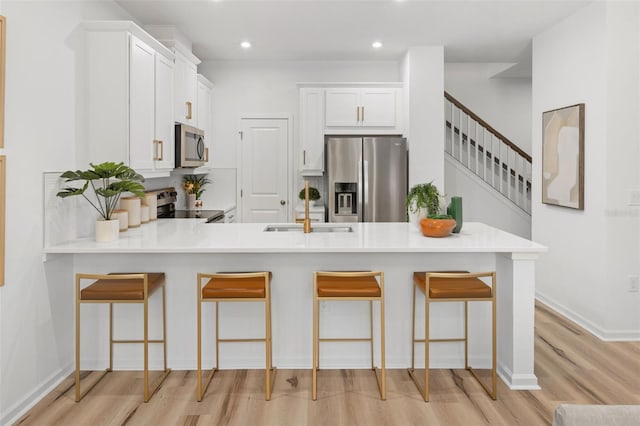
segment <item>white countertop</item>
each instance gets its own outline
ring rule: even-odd
[[[176,220],[158,220],[120,234],[119,240],[108,243],[98,243],[88,238],[45,247],[43,253],[64,253],[71,254],[94,253],[299,253],[361,253],[365,252],[378,253],[436,253],[440,252],[457,253],[497,252],[526,253],[532,254],[546,252],[547,247],[481,223],[465,223],[461,232],[445,238],[425,238],[414,224],[406,223],[352,223],[353,232],[317,233],[305,234],[301,232],[262,232],[267,224],[261,223],[240,224],[236,223],[222,224],[207,224],[197,219]],[[346,224],[313,224],[314,227]]]

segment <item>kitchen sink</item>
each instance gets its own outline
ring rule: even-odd
[[[303,224],[279,224],[277,225],[267,225],[264,230],[264,232],[303,232]],[[353,227],[346,225],[312,225],[311,230],[312,233],[321,232],[353,232]]]

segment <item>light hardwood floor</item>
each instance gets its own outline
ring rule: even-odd
[[[536,310],[535,371],[542,389],[538,391],[510,391],[499,379],[498,400],[493,402],[466,370],[433,370],[431,377],[431,402],[424,403],[405,369],[387,371],[387,401],[380,401],[375,378],[370,370],[323,370],[319,371],[318,400],[314,402],[310,399],[311,370],[278,370],[271,402],[264,401],[264,372],[259,370],[224,370],[217,373],[202,403],[196,402],[195,389],[196,379],[194,371],[173,371],[148,404],[142,402],[142,374],[135,372],[114,372],[107,376],[79,403],[73,402],[73,376],[69,377],[18,421],[18,425],[204,425],[440,425],[528,425],[551,424],[554,408],[561,403],[610,404],[640,404],[640,342],[624,343],[604,343],[573,323],[538,304]]]

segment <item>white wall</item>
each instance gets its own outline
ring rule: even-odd
[[[585,102],[585,207],[583,211],[541,204],[541,186],[533,184],[532,239],[549,246],[549,253],[539,260],[537,270],[537,294],[543,300],[601,337],[615,339],[640,338],[640,293],[628,293],[628,275],[640,273],[638,240],[640,216],[638,208],[627,206],[628,190],[638,186],[638,74],[638,4],[623,2],[599,2],[582,9],[534,38],[533,43],[532,120],[533,182],[541,182],[541,119],[543,111]]]
[[[302,82],[400,82],[399,65],[395,62],[345,62],[341,61],[303,62],[272,61],[264,62],[237,61],[231,62],[205,61],[199,65],[198,71],[215,84],[213,104],[213,142],[212,149],[213,167],[227,168],[238,167],[236,158],[239,126],[239,117],[243,114],[280,114],[284,113],[293,115],[294,125],[294,146],[297,142],[298,126],[298,88],[296,84]]]
[[[509,64],[491,63],[445,63],[445,90],[470,109],[476,114],[526,152],[531,154],[531,78],[502,78],[494,76],[509,66]]]
[[[76,146],[87,142],[76,132],[80,126],[77,99],[82,95],[78,88],[76,54],[79,45],[78,24],[83,19],[129,19],[119,7],[110,2],[29,2],[4,0],[1,11],[7,18],[7,52],[5,153],[7,158],[6,277],[6,284],[0,290],[0,424],[5,424],[62,377],[69,373],[72,364],[74,347],[73,332],[73,282],[68,261],[56,260],[43,263],[41,254],[43,233],[42,172],[75,168]]]
[[[321,62],[307,61],[265,61],[261,62],[241,61],[224,62],[216,61],[209,61],[199,64],[198,71],[215,84],[213,96],[213,138],[210,152],[213,167],[224,168],[238,168],[237,176],[239,182],[240,166],[237,151],[239,139],[239,119],[242,114],[287,114],[293,118],[292,151],[288,153],[295,170],[290,176],[292,188],[290,204],[291,216],[298,201],[297,197],[298,189],[302,187],[301,178],[295,173],[297,169],[299,124],[298,82],[400,82],[398,63],[389,61],[370,62],[326,61]],[[210,204],[207,198],[217,196],[221,191],[205,193],[205,203]],[[239,208],[241,200],[237,199]]]
[[[465,222],[481,222],[520,236],[527,239],[531,238],[531,216],[511,202],[502,194],[484,181],[452,157],[445,154],[445,191],[447,202],[450,202],[451,196],[460,196],[463,201],[463,229]]]
[[[432,181],[439,188],[440,192],[444,192],[444,110],[443,106],[444,98],[444,50],[442,46],[410,47],[402,62],[402,74],[405,87],[405,94],[409,99],[404,103],[409,107],[408,119],[409,169],[409,187],[418,184]]]

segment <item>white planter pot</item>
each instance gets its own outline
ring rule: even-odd
[[[196,195],[194,194],[187,194],[186,199],[186,209],[192,211],[192,210],[196,210]]]
[[[408,210],[409,222],[413,224],[418,228],[420,228],[420,220],[428,216],[428,210],[425,208],[420,208],[416,211],[414,207],[416,203],[412,202]]]
[[[95,235],[96,239],[96,242],[109,242],[117,240],[119,236],[119,220],[115,219],[109,220],[100,219],[96,221],[96,231]]]

